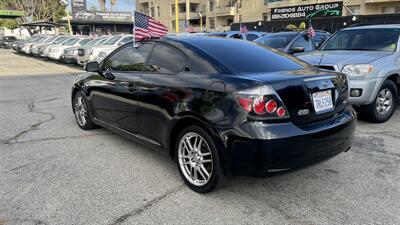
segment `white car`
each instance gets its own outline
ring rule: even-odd
[[[93,51],[92,47],[97,46],[95,45],[100,45],[104,42],[110,38],[104,37],[99,37],[89,42],[85,45],[77,49],[77,53],[76,60],[79,65],[84,65],[86,62],[95,60],[95,59],[92,53],[93,53]]]
[[[81,49],[78,49],[78,64],[83,65],[89,61],[96,61],[98,57],[100,52],[105,52],[110,51],[110,52],[116,49],[116,48],[129,42],[132,41],[133,37],[132,35],[116,35],[118,36],[113,36],[109,38],[105,41],[99,45],[92,46],[88,47],[87,46],[83,52]]]
[[[58,45],[50,46],[49,48],[49,52],[47,56],[48,57],[54,60],[60,60],[63,53],[65,49],[72,47],[78,47],[90,41],[90,39],[88,38],[84,38],[74,37],[67,40],[63,43]]]
[[[48,48],[53,45],[56,45],[64,43],[70,37],[66,36],[59,36],[54,39],[54,40],[49,43],[45,43],[40,46],[39,45],[38,54],[41,57],[46,57],[46,56],[49,52],[48,53],[49,49]]]

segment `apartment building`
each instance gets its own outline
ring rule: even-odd
[[[196,31],[200,31],[202,26],[203,30],[212,31],[230,30],[230,23],[244,22],[265,21],[270,21],[273,8],[278,8],[305,5],[332,3],[339,2],[342,8],[340,13],[342,16],[353,15],[368,15],[391,14],[400,13],[400,0],[303,0],[178,0],[179,14],[179,20],[180,32],[184,31],[185,23],[193,27]],[[174,32],[175,26],[175,0],[136,0],[136,10],[151,16],[159,20],[167,26],[171,32]]]

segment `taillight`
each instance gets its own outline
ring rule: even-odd
[[[262,86],[257,88],[236,92],[235,95],[240,105],[249,116],[255,119],[261,119],[259,120],[268,119],[275,119],[290,118],[285,107],[278,95],[270,86]]]

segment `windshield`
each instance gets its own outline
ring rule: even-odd
[[[63,42],[63,41],[67,39],[66,37],[60,37],[56,39],[53,43],[54,44],[59,44]]]
[[[45,38],[47,39],[43,42],[45,43],[49,43],[55,39],[57,37],[51,37],[49,38]]]
[[[344,30],[337,33],[325,43],[321,50],[355,50],[378,51],[395,51],[400,33],[400,29],[356,29],[352,30]]]
[[[67,45],[71,46],[75,44],[79,39],[75,38],[72,38],[68,40],[63,43],[63,45]]]
[[[81,39],[79,42],[79,44],[82,46],[86,46],[89,42],[90,44],[91,39]]]
[[[90,41],[86,44],[83,46],[92,46],[97,44],[98,42],[106,40],[103,38],[98,38]]]
[[[113,45],[122,37],[120,36],[115,36],[109,39],[102,44],[106,45]]]
[[[273,34],[268,34],[257,39],[254,42],[264,45],[274,48],[279,49],[285,48],[291,41],[296,35],[296,33],[284,34],[277,33]]]

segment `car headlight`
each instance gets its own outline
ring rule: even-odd
[[[372,66],[368,64],[358,64],[354,65],[345,65],[343,69],[342,68],[342,73],[343,73],[349,76],[354,77],[360,77],[365,76],[371,72],[372,70]]]
[[[93,53],[93,49],[87,49],[86,51],[85,49],[85,54],[88,55],[94,54]]]

